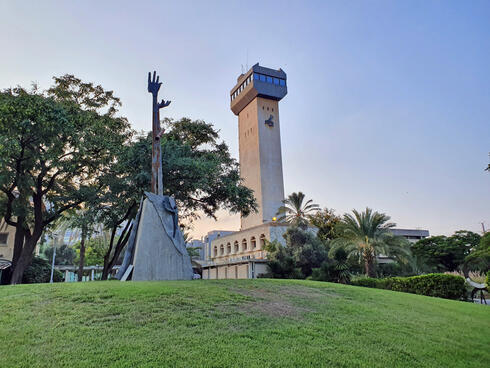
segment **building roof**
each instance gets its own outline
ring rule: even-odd
[[[393,228],[395,229],[391,229],[391,231],[394,235],[403,236],[412,236],[427,237],[429,236],[429,232],[428,230],[416,229],[399,229]]]
[[[287,93],[287,88],[286,84],[287,74],[281,69],[273,69],[261,66],[257,63],[248,71],[238,77],[236,85],[231,89],[230,94],[231,101],[230,104],[231,109],[237,116],[255,97],[262,97],[280,101]],[[256,78],[257,76],[268,77],[269,82]],[[278,84],[280,80],[282,84]]]

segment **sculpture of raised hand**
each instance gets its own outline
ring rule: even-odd
[[[159,81],[159,76],[156,75],[156,71],[153,72],[153,77],[151,76],[151,72],[148,73],[148,92],[153,94],[154,101],[157,101],[158,97],[158,93],[160,88],[162,84],[163,83]],[[166,107],[170,105],[171,101],[162,99],[163,100],[159,103],[155,103],[154,108],[160,109]]]
[[[159,76],[156,76],[156,71],[154,71],[153,74],[153,79],[151,76],[151,72],[148,73],[148,92],[153,94],[154,97],[157,97],[159,90],[162,84],[163,83],[159,82]]]

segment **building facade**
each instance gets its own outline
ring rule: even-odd
[[[249,70],[238,77],[237,82],[230,92],[230,107],[233,113],[238,116],[238,126],[240,173],[245,186],[253,190],[258,206],[258,212],[241,217],[241,227],[239,232],[210,232],[206,241],[206,261],[203,265],[203,279],[230,278],[253,278],[267,272],[265,242],[275,240],[284,243],[283,235],[287,227],[274,221],[279,207],[283,205],[284,192],[280,132],[279,109],[279,101],[287,95],[286,74],[282,69],[275,70],[263,67],[257,63]]]
[[[230,107],[234,114],[238,116],[239,156],[241,177],[244,181],[244,185],[253,190],[258,204],[258,212],[249,215],[241,218],[241,230],[246,229],[272,221],[282,203],[284,196],[279,113],[279,101],[287,94],[286,73],[280,69],[276,70],[260,66],[256,64],[246,73],[239,76],[236,84],[230,92]]]
[[[414,229],[401,229],[393,228],[395,229],[391,229],[391,231],[394,235],[401,236],[405,237],[409,242],[413,244],[422,239],[429,237],[430,235],[428,230]]]
[[[14,247],[15,227],[8,225],[3,218],[0,221],[0,259],[4,259],[10,261],[12,260],[13,256]]]

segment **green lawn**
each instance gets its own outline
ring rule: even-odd
[[[484,367],[490,365],[490,307],[396,292],[309,281],[277,280],[225,280],[219,281],[165,282],[103,282],[60,284],[25,285],[0,287],[0,367],[304,367]]]

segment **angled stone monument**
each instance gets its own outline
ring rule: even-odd
[[[185,242],[178,224],[178,209],[173,198],[163,195],[163,182],[161,149],[160,138],[163,131],[160,124],[159,109],[169,106],[170,102],[163,100],[158,103],[158,92],[162,83],[154,71],[153,79],[150,72],[148,76],[148,90],[153,96],[152,153],[152,176],[151,187],[152,193],[145,191],[136,217],[133,221],[133,225],[123,263],[116,276],[119,280],[124,281],[128,279],[132,272],[132,280],[139,281],[164,280],[190,280],[193,276],[193,272],[190,259],[185,246]]]

